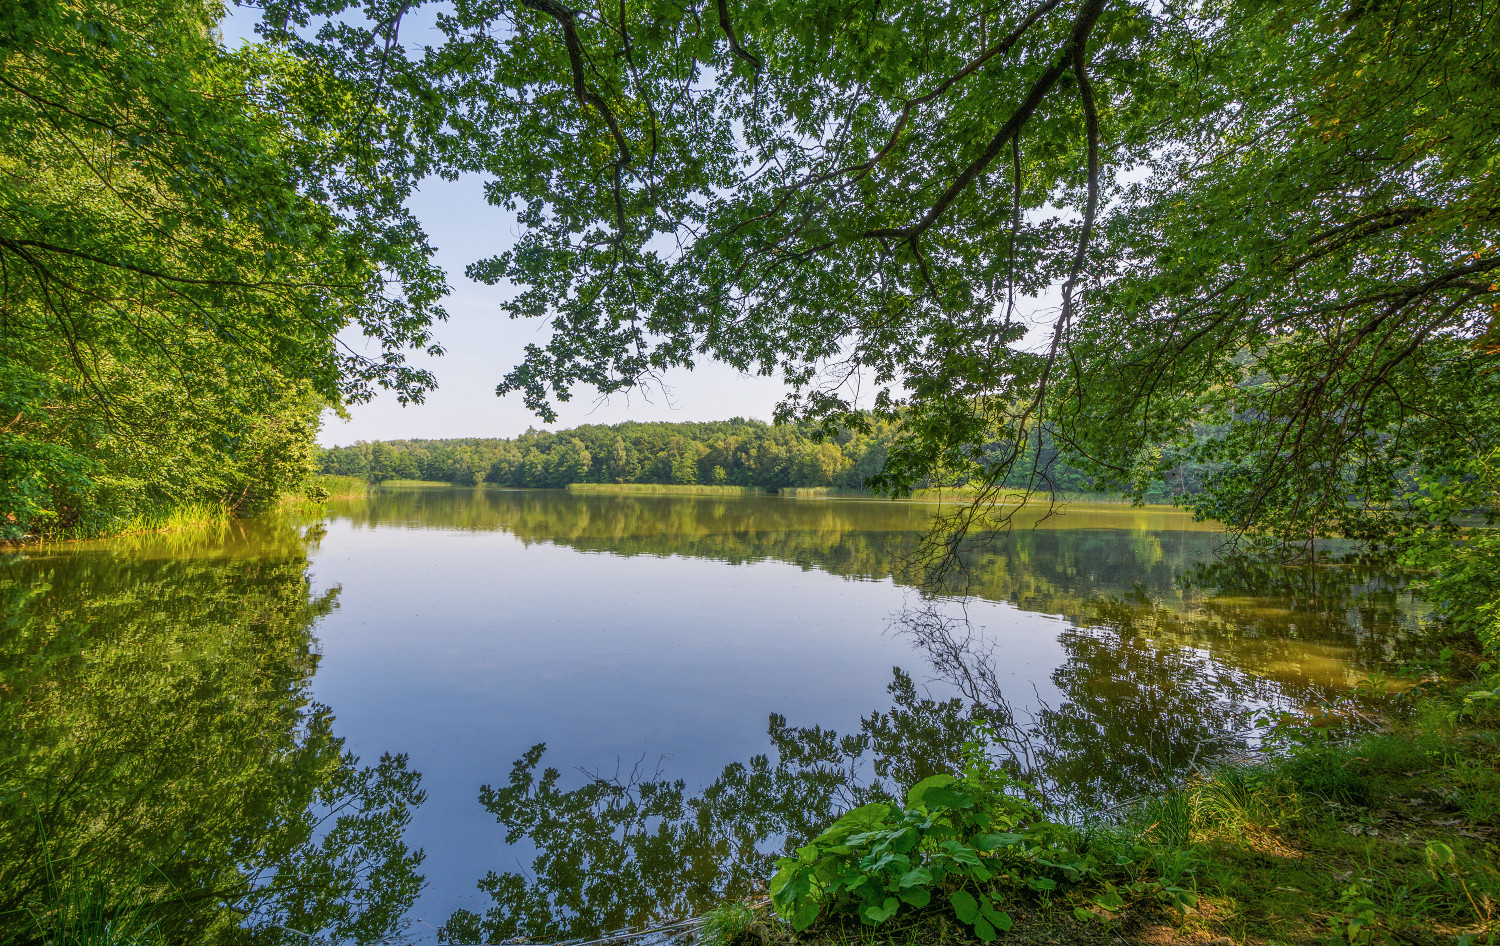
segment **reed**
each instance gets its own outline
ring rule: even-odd
[[[456,484],[442,481],[432,481],[409,479],[391,479],[378,482],[375,486],[381,488],[406,487],[431,487],[456,488]]]
[[[311,484],[320,487],[325,490],[329,499],[361,498],[367,496],[370,488],[367,480],[363,476],[320,474],[311,478]]]
[[[111,530],[113,535],[125,535],[147,533],[173,533],[226,527],[234,517],[226,505],[216,502],[195,502],[154,510],[134,517],[117,530]]]

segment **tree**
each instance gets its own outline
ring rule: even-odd
[[[593,461],[592,456],[583,443],[576,438],[571,437],[560,442],[552,451],[552,473],[550,481],[544,485],[560,487],[573,483],[585,482]]]
[[[273,495],[307,475],[307,449],[295,469],[276,456],[290,436],[308,446],[321,408],[367,399],[381,385],[418,400],[433,378],[403,362],[405,348],[437,350],[426,333],[444,285],[418,229],[400,205],[410,178],[381,174],[352,135],[367,118],[338,79],[262,46],[227,52],[215,38],[218,5],[189,0],[131,3],[38,1],[6,5],[0,17],[0,368],[0,528],[7,537],[39,529],[107,530],[142,510],[206,498],[240,507]],[[383,349],[374,359],[338,347],[336,334],[356,324]]]
[[[1086,317],[1065,339],[1080,368],[1068,374],[1058,401],[1058,424],[1108,483],[1132,489],[1185,455],[1210,469],[1196,508],[1237,528],[1267,530],[1281,542],[1308,550],[1311,536],[1333,533],[1384,540],[1407,513],[1416,473],[1446,471],[1452,457],[1490,455],[1500,429],[1495,385],[1480,381],[1500,366],[1494,341],[1500,247],[1495,142],[1500,139],[1500,70],[1493,56],[1500,20],[1492,3],[1453,8],[1437,3],[1335,5],[1305,1],[1294,4],[1236,3],[1204,41],[1207,68],[1175,72],[1201,99],[1170,122],[1150,180],[1111,214]],[[1182,449],[1149,456],[1149,446],[1169,441]]]
[[[622,437],[616,437],[610,451],[608,458],[609,477],[615,482],[619,483],[632,482],[639,474],[639,464],[634,461]]]
[[[690,441],[686,441],[681,438],[673,438],[669,451],[662,456],[668,468],[668,482],[680,485],[692,485],[698,483],[697,466],[697,445]]]

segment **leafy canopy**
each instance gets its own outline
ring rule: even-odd
[[[1497,23],[1495,4],[1215,0],[1157,5],[1118,0],[946,5],[858,0],[824,4],[643,1],[573,7],[553,0],[457,0],[433,13],[440,40],[418,49],[402,46],[397,27],[414,3],[277,0],[267,6],[267,36],[363,87],[386,108],[427,115],[425,139],[450,168],[487,174],[491,202],[517,212],[523,232],[514,247],[470,266],[471,277],[516,286],[510,316],[548,318],[553,331],[501,382],[545,418],[581,384],[616,392],[707,356],[749,371],[782,372],[794,387],[780,415],[859,428],[862,406],[902,418],[905,435],[876,484],[900,493],[936,469],[999,483],[1022,465],[1034,487],[1050,483],[1037,438],[1054,435],[1106,485],[1138,492],[1186,455],[1216,466],[1199,508],[1243,529],[1271,529],[1286,539],[1366,527],[1358,511],[1399,501],[1399,475],[1443,452],[1479,449],[1494,438],[1492,386],[1471,382],[1493,368],[1496,249]],[[1057,294],[1049,334],[1028,339],[1026,314],[1049,289]]]

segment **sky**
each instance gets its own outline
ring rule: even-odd
[[[544,344],[549,335],[545,319],[510,320],[500,311],[500,303],[512,290],[506,285],[487,286],[468,279],[462,270],[471,262],[500,253],[515,241],[519,229],[512,214],[484,202],[482,177],[469,175],[454,183],[431,178],[407,205],[424,225],[453,291],[444,304],[450,319],[433,327],[433,335],[446,351],[439,359],[410,353],[410,363],[433,371],[439,383],[422,404],[403,407],[389,394],[350,408],[348,422],[328,414],[319,438],[323,446],[402,438],[513,437],[531,426],[550,429],[626,421],[708,421],[740,416],[769,421],[773,407],[787,389],[779,379],[744,375],[725,365],[707,362],[691,371],[679,369],[664,374],[664,388],[613,396],[602,403],[592,389],[580,387],[569,402],[557,404],[559,422],[545,425],[523,405],[519,393],[497,398],[495,384],[522,359],[525,344]],[[344,335],[344,341],[359,350],[367,344],[357,331]],[[378,357],[378,344],[367,349]]]
[[[485,202],[482,177],[470,175],[455,182],[429,178],[407,204],[427,231],[438,262],[446,270],[452,292],[444,304],[450,318],[433,326],[434,339],[446,352],[436,359],[417,352],[407,354],[410,364],[433,371],[439,385],[418,405],[401,406],[389,393],[348,409],[348,421],[326,413],[318,442],[325,447],[368,441],[412,438],[513,437],[531,427],[557,430],[583,424],[637,421],[708,421],[739,416],[769,421],[774,407],[787,389],[780,379],[745,375],[723,364],[705,362],[693,370],[675,369],[662,376],[663,386],[601,401],[592,389],[579,386],[570,402],[557,404],[559,422],[545,425],[523,405],[519,393],[497,398],[494,386],[520,361],[527,343],[544,344],[549,336],[545,319],[511,320],[500,311],[500,303],[512,290],[506,285],[487,286],[468,279],[463,270],[469,263],[496,255],[511,246],[519,233],[513,214]],[[260,10],[231,6],[220,26],[228,46],[252,39]],[[340,336],[352,348],[379,356],[378,345],[368,344],[357,330]],[[420,24],[402,24],[403,41],[421,43]]]

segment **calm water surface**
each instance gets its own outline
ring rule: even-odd
[[[152,537],[10,553],[0,559],[0,740],[0,914],[21,909],[71,871],[164,903],[163,921],[205,941],[372,941],[398,923],[412,940],[432,940],[443,925],[457,942],[581,936],[690,914],[750,888],[770,855],[801,840],[838,810],[952,766],[979,721],[1024,737],[1030,774],[1075,814],[1158,788],[1189,764],[1241,750],[1253,740],[1251,720],[1264,707],[1309,707],[1335,698],[1375,665],[1407,656],[1416,615],[1397,578],[1363,566],[1279,570],[1218,562],[1223,535],[1174,511],[1079,506],[997,538],[966,556],[963,582],[924,602],[906,578],[933,506],[875,501],[618,495],[429,488],[379,490],[371,499],[331,504],[324,522],[250,521],[208,537]],[[185,891],[219,891],[239,912],[210,911]]]

